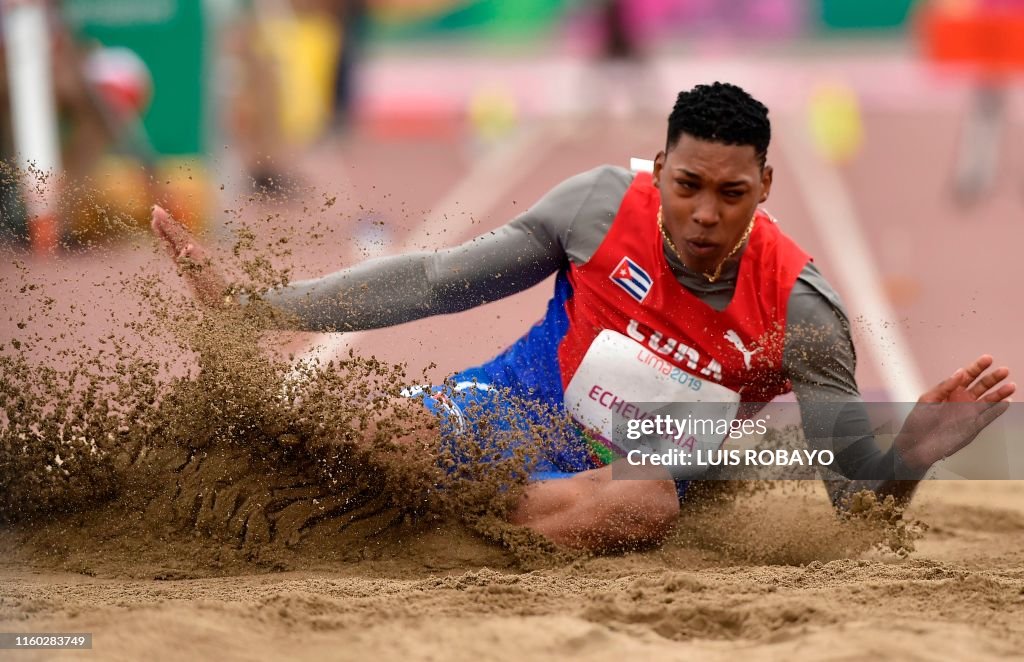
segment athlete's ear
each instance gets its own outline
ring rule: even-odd
[[[762,171],[761,180],[762,188],[762,192],[759,203],[764,203],[769,197],[773,179],[773,168],[769,165],[765,165]]]
[[[653,171],[652,169],[653,184],[655,188],[660,188],[659,185],[660,175],[666,159],[666,155],[664,151],[659,151],[654,160]]]

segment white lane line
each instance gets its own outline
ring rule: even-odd
[[[529,172],[550,154],[551,147],[573,130],[569,124],[534,123],[524,128],[516,135],[488,152],[470,168],[468,174],[433,208],[426,218],[395,247],[394,254],[423,250],[436,243],[437,229],[444,226],[453,236],[463,232],[472,222],[474,216],[485,213],[505,199]],[[302,365],[316,362],[325,363],[343,355],[360,343],[366,332],[351,332],[318,335],[298,357],[292,371],[292,376],[298,376]]]
[[[777,142],[787,156],[786,160],[809,208],[813,221],[830,259],[828,272],[835,274],[853,313],[866,321],[868,328],[862,339],[896,402],[915,402],[924,391],[924,383],[899,324],[897,316],[887,300],[878,270],[859,222],[850,196],[835,167],[821,159],[813,149],[800,114],[785,114],[777,124],[782,130]]]

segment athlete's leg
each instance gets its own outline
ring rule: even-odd
[[[568,477],[535,481],[527,484],[509,516],[509,522],[534,530],[561,546],[598,552],[657,544],[670,532],[679,511],[679,499],[675,483],[669,478],[652,475],[643,479],[623,479],[620,474],[625,470],[636,472],[638,469],[620,465],[613,480],[613,465],[574,473]],[[364,444],[383,432],[392,445],[424,450],[423,461],[431,456],[437,437],[447,425],[437,426],[437,416],[414,400],[400,398],[367,415],[362,432]],[[393,424],[396,418],[403,421],[398,434]]]
[[[511,522],[537,531],[557,544],[573,548],[599,552],[660,543],[671,530],[679,511],[679,499],[674,482],[668,478],[650,478],[642,480],[612,479],[612,464],[601,468],[581,472],[569,478],[534,482],[528,485],[510,515]]]
[[[657,467],[632,467],[621,460],[616,467],[613,481],[613,464],[595,470],[587,452],[571,452],[568,446],[560,451],[560,464],[553,464],[549,457],[536,458],[535,474],[540,478],[528,484],[509,516],[510,522],[534,530],[559,545],[593,551],[607,551],[658,543],[669,533],[679,512],[679,494],[675,483],[664,469]],[[442,437],[458,438],[476,431],[466,406],[471,403],[477,408],[476,414],[492,412],[492,424],[511,423],[523,414],[508,410],[508,398],[486,385],[461,388],[458,379],[454,390],[445,392],[440,389],[410,390],[409,395],[422,401],[424,408],[439,417]],[[577,473],[565,474],[561,465],[572,465]],[[547,479],[543,477],[559,474],[566,477]]]

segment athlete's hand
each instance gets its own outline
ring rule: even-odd
[[[197,243],[193,236],[182,224],[175,220],[160,206],[154,206],[152,214],[151,227],[156,236],[161,239],[168,252],[178,265],[181,273],[185,277],[198,300],[205,305],[212,307],[223,307],[226,301],[227,282],[213,263],[207,251]]]
[[[971,364],[958,370],[951,376],[922,395],[904,423],[894,442],[902,460],[911,469],[922,471],[966,446],[987,426],[1007,410],[1016,387],[1015,383],[1006,381],[1010,374],[1008,368],[1002,367],[986,372],[993,365],[993,357],[983,355]]]

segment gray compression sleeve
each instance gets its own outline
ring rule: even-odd
[[[565,265],[567,258],[581,265],[591,257],[611,224],[632,175],[625,169],[602,166],[563,181],[512,222],[454,248],[380,258],[316,279],[292,283],[265,295],[264,301],[294,317],[302,329],[316,331],[348,331],[380,328],[438,314],[459,312],[527,289]]]
[[[802,426],[807,443],[811,448],[834,451],[836,459],[835,468],[847,479],[869,482],[921,478],[920,474],[905,467],[893,447],[883,453],[875,441],[868,415],[855,381],[856,358],[846,315],[839,299],[812,263],[805,269],[792,292],[787,313],[787,334],[783,361],[800,405]]]
[[[385,327],[433,315],[458,312],[510,295],[538,283],[559,268],[558,252],[545,249],[542,239],[528,235],[520,225],[511,224],[494,233],[477,238],[458,247],[433,253],[416,253],[378,259],[314,280],[297,282],[264,296],[266,302],[298,319],[301,329],[316,331],[350,331]]]
[[[376,259],[314,280],[296,282],[267,294],[265,301],[297,318],[302,329],[320,331],[349,331],[385,327],[433,315],[458,312],[522,291],[538,283],[561,267],[566,257],[559,236],[552,228],[568,224],[563,199],[574,193],[556,188],[531,209],[497,230],[477,237],[457,247],[431,252],[414,253]]]

